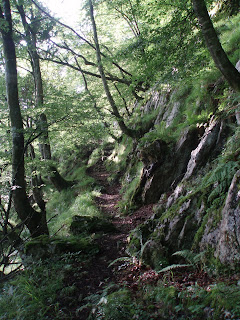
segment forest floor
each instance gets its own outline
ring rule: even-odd
[[[109,266],[114,260],[127,256],[125,251],[127,243],[127,238],[131,230],[148,219],[153,213],[152,211],[153,205],[147,205],[137,210],[129,216],[121,216],[117,205],[121,198],[120,191],[120,185],[117,183],[110,184],[107,179],[109,175],[106,171],[102,162],[99,162],[89,169],[88,173],[101,187],[102,192],[100,196],[95,199],[97,205],[100,210],[106,217],[110,219],[115,228],[115,231],[104,234],[96,240],[100,251],[86,263],[81,264],[77,263],[65,277],[65,286],[70,287],[74,285],[80,291],[74,294],[74,299],[70,294],[60,301],[60,307],[64,314],[69,314],[70,319],[78,319],[86,320],[90,311],[89,306],[94,298],[101,294],[104,288],[111,284],[119,284],[128,282],[129,287],[133,284],[134,272],[136,273],[140,267],[137,262],[133,263],[116,262],[113,266]]]
[[[95,240],[100,250],[88,260],[82,263],[76,262],[71,269],[66,275],[64,281],[66,287],[75,286],[74,294],[69,294],[59,302],[63,315],[63,319],[73,319],[86,320],[93,311],[92,306],[98,302],[106,287],[110,288],[114,291],[121,286],[129,289],[137,297],[140,286],[149,285],[157,286],[157,282],[163,278],[167,286],[174,286],[179,292],[196,283],[207,290],[208,286],[217,281],[213,277],[209,277],[207,273],[197,269],[192,272],[188,270],[184,269],[174,274],[174,280],[171,275],[161,274],[156,272],[148,266],[143,265],[137,261],[131,260],[126,253],[127,239],[131,231],[148,219],[153,215],[153,205],[144,206],[127,216],[123,216],[119,210],[118,203],[121,199],[120,190],[120,186],[117,182],[112,184],[108,182],[108,174],[101,161],[89,169],[88,173],[101,187],[102,192],[95,200],[98,207],[104,215],[110,219],[116,230],[102,235]],[[158,309],[162,307],[156,305],[151,319],[158,319]],[[228,282],[235,282],[235,279],[228,279]],[[117,262],[109,266],[115,259]]]

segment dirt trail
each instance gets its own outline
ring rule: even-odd
[[[102,163],[98,163],[89,169],[88,174],[93,177],[102,188],[102,194],[94,200],[103,213],[110,218],[117,231],[105,234],[96,240],[99,247],[99,252],[87,262],[77,262],[72,267],[65,279],[66,287],[74,286],[76,291],[60,301],[60,306],[64,316],[60,319],[73,320],[87,320],[91,309],[87,304],[89,301],[91,305],[91,297],[95,296],[99,293],[99,299],[104,288],[110,284],[122,285],[130,289],[133,295],[137,297],[142,285],[150,284],[156,286],[160,279],[164,280],[164,285],[173,286],[180,292],[188,287],[196,283],[205,288],[214,282],[214,279],[208,276],[205,271],[193,270],[191,271],[183,269],[174,273],[174,280],[167,274],[159,274],[147,266],[142,265],[137,262],[133,263],[117,263],[110,267],[109,264],[116,259],[127,255],[125,251],[127,242],[127,238],[131,230],[151,217],[152,213],[152,205],[145,206],[139,209],[132,214],[126,217],[121,216],[117,204],[121,197],[119,192],[121,187],[117,184],[109,184],[107,179],[108,175]],[[156,306],[156,316],[151,319],[158,319],[158,306]]]
[[[118,203],[121,199],[120,190],[120,185],[116,183],[111,185],[108,181],[109,175],[104,167],[103,163],[100,162],[89,170],[89,175],[93,177],[102,187],[102,192],[100,196],[96,198],[96,202],[101,211],[107,216],[110,217],[112,222],[117,230],[117,234],[112,233],[105,235],[102,240],[108,242],[107,248],[114,251],[116,258],[121,256],[125,251],[127,238],[131,230],[132,230],[149,218],[153,214],[152,211],[153,205],[148,205],[141,208],[137,210],[129,216],[123,216],[119,210]],[[117,248],[115,248],[114,243],[117,244]]]
[[[97,205],[104,214],[110,218],[116,229],[116,232],[107,233],[102,236],[97,241],[99,248],[99,252],[86,264],[81,264],[77,263],[66,277],[65,281],[67,286],[75,286],[77,289],[75,300],[70,296],[60,303],[64,314],[68,313],[72,320],[87,320],[90,308],[82,309],[81,307],[87,304],[87,300],[91,295],[100,294],[105,286],[111,283],[121,283],[127,275],[120,270],[117,274],[115,266],[109,267],[110,263],[118,258],[125,256],[126,242],[130,231],[135,228],[138,224],[142,223],[152,215],[152,206],[145,206],[130,216],[126,217],[121,217],[117,204],[121,197],[119,192],[120,188],[120,184],[110,184],[107,179],[109,175],[106,171],[102,162],[100,162],[89,169],[88,174],[95,179],[102,189],[101,195],[95,199]],[[80,308],[79,313],[77,310]]]

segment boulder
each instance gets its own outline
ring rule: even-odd
[[[50,258],[54,255],[60,255],[64,253],[75,253],[77,252],[88,253],[92,250],[97,250],[97,245],[93,243],[89,237],[73,238],[67,238],[63,239],[55,237],[53,238],[43,235],[45,236],[40,236],[33,239],[26,243],[24,253],[22,256],[23,260],[27,260],[24,257],[29,256],[37,260],[42,259],[46,259]]]
[[[182,134],[178,142],[174,145],[169,145],[165,142],[161,140],[157,140],[142,150],[140,154],[140,158],[145,166],[144,166],[140,184],[139,185],[139,189],[135,197],[139,197],[144,204],[156,203],[160,198],[163,193],[168,192],[177,185],[178,182],[182,179],[187,167],[191,155],[191,151],[198,145],[199,139],[199,128],[187,128]],[[136,202],[140,200],[137,198]]]
[[[75,215],[77,216],[73,216],[71,225],[70,226],[70,230],[73,235],[78,235],[82,233],[87,233],[85,234],[100,232],[111,232],[115,231],[115,228],[111,222],[106,219],[94,216],[95,217],[87,216],[79,216]]]

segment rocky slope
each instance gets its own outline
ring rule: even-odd
[[[127,166],[123,182],[123,199],[125,192],[125,208],[129,208],[149,204],[154,204],[154,214],[152,218],[133,231],[130,238],[129,251],[132,255],[141,256],[145,262],[157,269],[172,260],[172,254],[177,251],[187,249],[197,251],[204,251],[205,255],[216,265],[220,264],[236,266],[240,259],[240,230],[239,223],[240,209],[239,204],[240,154],[239,141],[240,133],[238,123],[239,106],[238,101],[233,99],[231,91],[224,101],[219,100],[219,92],[223,93],[219,80],[215,83],[207,86],[205,99],[196,101],[192,114],[192,119],[195,115],[195,121],[187,119],[186,115],[190,108],[186,102],[189,92],[179,96],[178,89],[153,90],[148,101],[141,108],[141,116],[144,117],[148,114],[154,114],[154,126],[142,139],[134,142],[126,160]],[[204,119],[199,116],[204,108],[208,111],[208,116]],[[226,109],[219,113],[219,107],[223,101],[226,105]],[[126,149],[130,141],[126,140],[122,143]]]

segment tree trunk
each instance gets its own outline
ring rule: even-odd
[[[37,51],[36,39],[36,35],[31,27],[27,22],[25,13],[24,9],[22,5],[17,6],[18,11],[21,17],[22,22],[25,32],[25,37],[27,44],[28,50],[30,57],[33,71],[35,88],[35,106],[41,108],[44,104],[44,100],[43,85],[40,64],[39,57]],[[42,113],[38,122],[39,129],[42,133],[40,138],[41,142],[39,147],[41,152],[42,158],[45,160],[51,160],[51,149],[49,140],[48,129],[48,124],[46,114]],[[65,189],[72,185],[72,184],[64,179],[60,174],[55,166],[51,165],[49,167],[49,179],[59,192]]]
[[[125,134],[133,138],[135,138],[139,136],[140,135],[138,131],[127,127],[124,121],[119,112],[115,102],[109,88],[104,70],[101,57],[101,53],[98,40],[97,30],[95,21],[94,16],[92,1],[90,0],[89,0],[90,14],[93,29],[94,37],[94,41],[96,49],[96,54],[97,58],[98,68],[102,81],[105,92],[109,103],[112,109],[113,114],[116,118],[120,128],[124,134]]]
[[[33,237],[34,237],[44,234],[48,234],[48,230],[46,220],[46,214],[37,212],[31,207],[27,197],[25,182],[24,157],[24,144],[23,123],[19,103],[18,90],[17,75],[16,58],[15,47],[12,36],[12,20],[9,0],[2,0],[3,10],[0,6],[0,15],[1,25],[5,27],[0,29],[2,36],[5,61],[6,83],[7,100],[9,109],[11,125],[12,139],[12,190],[15,209],[19,217],[27,227]]]
[[[41,188],[42,180],[40,176],[36,174],[37,169],[38,168],[34,167],[32,169],[32,174],[31,179],[33,195],[34,200],[37,204],[39,208],[40,208],[42,212],[46,212],[46,204],[43,198],[43,196]],[[35,158],[35,153],[34,148],[32,144],[29,145],[31,158],[33,161]]]
[[[47,118],[46,116],[43,112],[40,116],[39,124],[38,124],[40,129],[42,133],[42,142],[39,147],[40,147],[40,151],[43,159],[47,161],[51,161],[52,160],[51,149],[49,141],[48,132],[48,127]],[[59,192],[72,186],[72,182],[66,181],[60,174],[57,169],[54,165],[50,164],[48,168],[49,174],[49,179],[51,182]]]
[[[196,14],[200,24],[202,31],[204,37],[206,42],[207,47],[214,61],[216,66],[220,71],[233,89],[238,92],[240,91],[240,74],[238,71],[230,61],[222,47],[207,10],[204,0],[192,0],[194,10]]]

